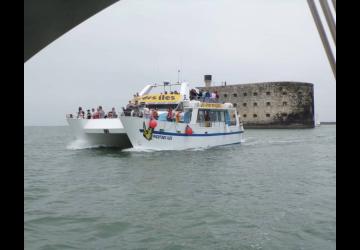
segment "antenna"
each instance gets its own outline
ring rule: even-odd
[[[178,69],[178,79],[177,83],[180,83],[180,69]]]

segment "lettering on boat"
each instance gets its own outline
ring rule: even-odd
[[[224,106],[223,104],[219,103],[201,103],[201,106],[199,107],[204,108],[223,108]]]
[[[136,97],[135,100],[139,102],[152,103],[175,103],[179,102],[181,97],[180,94],[148,94],[138,97]]]
[[[153,138],[158,139],[168,140],[172,140],[172,136],[163,135],[159,135],[155,134],[154,133]]]

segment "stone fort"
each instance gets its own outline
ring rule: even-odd
[[[221,102],[225,102],[232,103],[237,110],[240,120],[244,124],[244,128],[315,128],[314,109],[314,89],[312,83],[296,82],[269,82],[241,84],[233,84],[227,85],[226,83],[222,86],[211,86],[211,75],[204,75],[205,87],[199,87],[199,89],[208,90],[212,92],[217,91]]]

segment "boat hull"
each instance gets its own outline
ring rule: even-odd
[[[128,148],[132,147],[131,143],[122,124],[121,123],[120,119],[81,119],[67,118],[67,121],[76,139],[85,141],[90,146],[102,146],[111,147]]]
[[[157,121],[157,125],[152,134],[152,138],[149,140],[144,137],[144,130],[148,129],[149,120],[144,118],[125,116],[121,116],[120,118],[123,125],[134,148],[160,150],[175,150],[192,149],[212,147],[233,144],[237,144],[241,143],[243,130],[241,128],[237,127],[230,128],[224,125],[210,128],[198,127],[194,124],[190,124],[194,132],[190,136],[184,132],[187,124],[163,121]]]

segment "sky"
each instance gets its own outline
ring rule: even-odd
[[[321,121],[336,121],[336,83],[309,9],[305,0],[121,0],[76,27],[52,43],[24,64],[24,126],[49,126],[66,125],[66,114],[75,113],[79,106],[86,109],[102,105],[107,112],[114,106],[119,111],[135,93],[140,91],[146,84],[168,81],[174,82],[178,81],[178,69],[180,69],[180,80],[189,82],[191,86],[204,86],[203,76],[210,73],[213,77],[213,85],[220,85],[224,80],[228,84],[235,84],[274,81],[290,81],[309,82],[314,84],[315,112]]]

